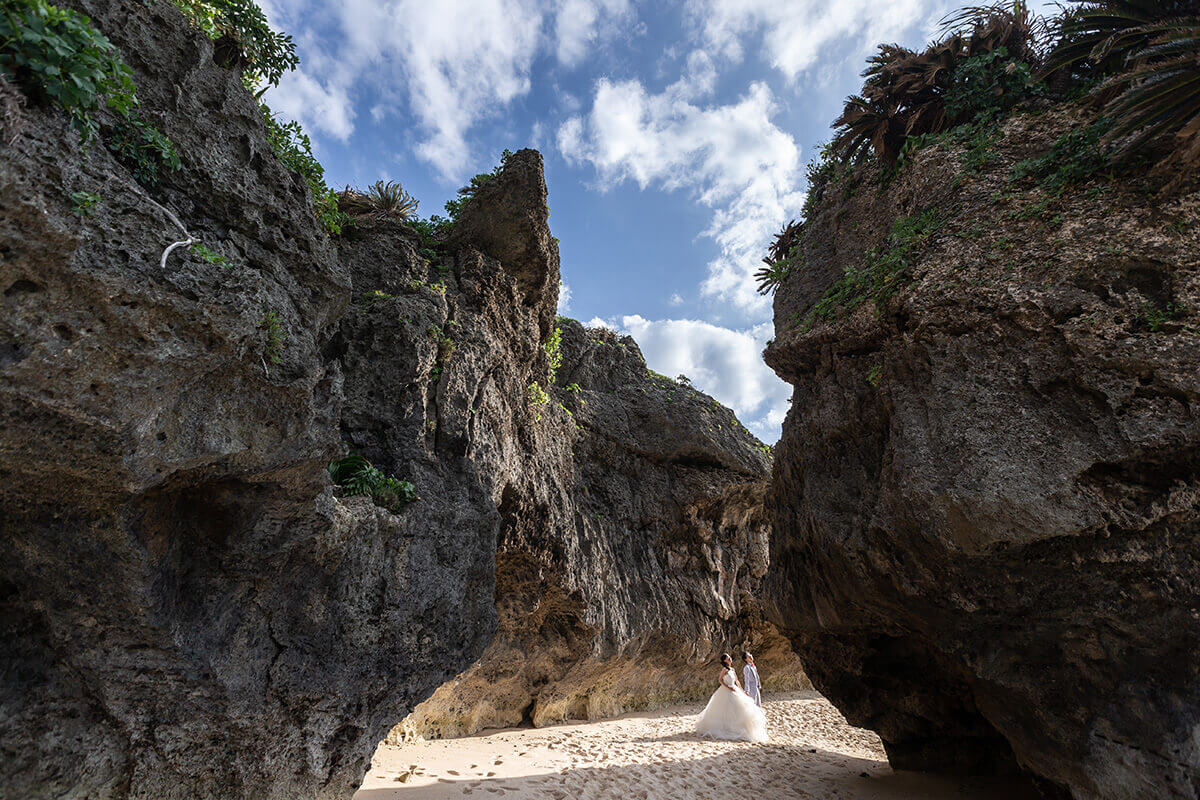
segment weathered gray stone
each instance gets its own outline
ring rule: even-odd
[[[772,502],[776,527],[769,580],[773,616],[795,641],[813,681],[855,724],[879,731],[894,767],[980,771],[1022,768],[1084,798],[1195,798],[1200,781],[1200,602],[1200,459],[1200,350],[1195,311],[1200,305],[1200,198],[1195,189],[1157,196],[1132,175],[1078,186],[1057,199],[1010,178],[1013,163],[1045,150],[1064,129],[1087,122],[1078,108],[1063,107],[1006,121],[992,161],[978,173],[963,172],[961,154],[938,145],[924,150],[885,187],[868,181],[850,196],[831,195],[809,223],[802,269],[788,279],[776,297],[776,338],[766,360],[796,391],[776,457]],[[912,280],[883,309],[867,304],[845,318],[800,325],[831,282],[885,242],[895,218],[935,208],[943,221],[907,271]]]
[[[649,378],[635,348],[566,323],[566,361],[549,403],[538,405],[527,387],[550,384],[545,343],[553,327],[559,275],[539,154],[523,150],[465,206],[452,236],[428,263],[413,232],[395,221],[364,222],[331,241],[316,222],[305,182],[279,165],[265,139],[260,112],[236,75],[212,63],[212,45],[167,4],[75,2],[119,46],[135,72],[143,116],[161,126],[177,145],[184,166],[143,187],[98,142],[84,148],[61,114],[46,106],[21,109],[20,136],[0,150],[0,554],[6,566],[0,585],[0,795],[24,798],[346,798],[357,788],[375,745],[393,724],[485,651],[513,587],[527,594],[518,601],[548,610],[567,595],[569,608],[536,628],[531,644],[558,671],[597,654],[653,650],[674,664],[707,655],[721,637],[769,630],[743,595],[765,573],[765,526],[756,488],[768,465],[756,442],[706,396]],[[412,481],[421,499],[394,513],[332,487],[325,467],[349,443],[387,473]],[[163,248],[182,237],[166,209],[229,263],[209,263],[182,247],[161,264]],[[555,630],[586,630],[575,658],[553,652]],[[90,215],[75,212],[69,195],[80,190],[100,195]],[[272,359],[270,328],[287,337]]]

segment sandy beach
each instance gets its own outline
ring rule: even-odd
[[[691,728],[702,706],[693,705],[602,721],[496,731],[459,739],[415,742],[399,746],[381,745],[356,800],[435,800],[502,797],[559,800],[637,799],[642,800],[715,800],[729,798],[799,798],[855,800],[1033,800],[1038,796],[1023,784],[1000,780],[955,778],[892,771],[876,734],[850,726],[835,708],[814,691],[769,698],[765,706],[772,740],[764,744],[712,741],[695,737]]]

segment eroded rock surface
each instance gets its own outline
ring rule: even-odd
[[[500,625],[522,613],[525,661],[544,663],[547,679],[525,672],[512,684],[519,714],[576,663],[654,653],[673,665],[707,662],[720,640],[765,635],[748,598],[766,569],[765,527],[755,494],[768,465],[756,442],[706,396],[649,378],[634,344],[565,324],[564,365],[544,405],[528,387],[549,384],[548,340],[555,324],[559,252],[549,230],[540,155],[524,150],[465,208],[452,238],[433,247],[396,222],[367,222],[334,241],[320,229],[303,179],[280,166],[265,139],[260,113],[236,74],[214,64],[211,43],[167,4],[81,2],[77,5],[121,48],[135,75],[144,117],[163,128],[179,148],[183,169],[143,186],[98,143],[85,148],[59,112],[33,104],[18,110],[17,137],[0,151],[0,550],[6,566],[0,582],[0,793],[6,798],[345,798],[356,788],[379,739],[438,686],[476,661]],[[395,513],[333,488],[324,467],[350,444],[387,473],[412,481],[421,499]],[[182,247],[161,264],[163,248],[182,237],[165,208],[224,260],[213,263]],[[564,691],[558,715],[613,707]],[[99,195],[89,215],[72,208],[76,191]]]
[[[771,614],[796,642],[815,685],[855,723],[878,731],[896,768],[1028,771],[1083,798],[1192,798],[1200,791],[1200,549],[1200,321],[1200,198],[1195,189],[1159,196],[1129,176],[1074,186],[1060,198],[1010,177],[1013,163],[1045,151],[1063,130],[1087,122],[1084,110],[1062,106],[1039,116],[1018,116],[1006,122],[993,158],[977,173],[963,167],[963,153],[940,146],[926,148],[886,186],[863,184],[851,195],[828,197],[809,224],[803,261],[776,295],[776,339],[765,354],[769,364],[796,389],[776,458],[772,503],[776,525],[770,580]],[[864,264],[872,248],[885,246],[894,220],[929,210],[940,220],[907,269],[911,280],[882,308],[868,302],[846,317],[813,322],[807,312],[844,270]]]
[[[716,659],[722,651],[753,650],[769,692],[810,686],[788,643],[760,615],[755,597],[767,568],[769,529],[762,502],[769,462],[765,447],[746,433],[730,411],[694,389],[648,371],[635,341],[603,329],[585,329],[574,321],[560,320],[563,360],[551,395],[562,405],[547,405],[541,430],[570,444],[571,455],[557,475],[562,494],[542,500],[513,486],[501,498],[502,527],[497,557],[496,601],[500,623],[498,635],[475,666],[443,686],[394,732],[392,737],[462,735],[490,727],[602,717],[707,696],[713,690]]]

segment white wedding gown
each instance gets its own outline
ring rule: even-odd
[[[717,739],[762,742],[768,741],[765,712],[739,687],[731,670],[727,670],[720,679],[728,688],[721,687],[715,691],[696,723],[696,733]]]

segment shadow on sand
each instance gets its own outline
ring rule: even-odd
[[[816,748],[766,743],[740,746],[737,751],[711,757],[619,766],[574,768],[506,778],[440,778],[432,785],[361,789],[354,800],[448,800],[452,798],[546,798],[561,800],[709,800],[806,798],[816,800],[1040,800],[1040,793],[1023,780],[970,778],[892,771],[886,762],[853,757]],[[661,737],[637,739],[653,750],[655,743],[705,741],[688,732]]]

